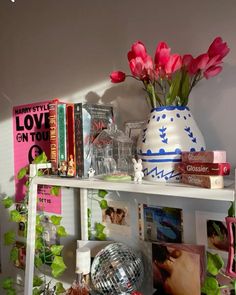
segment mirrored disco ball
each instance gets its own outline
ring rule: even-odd
[[[125,294],[129,294],[133,291],[138,290],[142,283],[144,273],[143,264],[141,258],[129,247],[122,243],[112,243],[107,246],[103,249],[96,255],[92,264],[91,271],[91,277],[93,288],[97,291],[102,294],[116,295]]]

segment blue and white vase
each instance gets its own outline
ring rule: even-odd
[[[181,155],[182,151],[201,151],[205,150],[205,142],[203,137],[188,107],[176,106],[167,106],[165,107],[159,107],[152,110],[148,121],[139,138],[137,147],[138,157],[142,159],[144,176],[144,179],[154,181],[177,182],[180,180],[180,173],[175,168],[176,163],[181,162]]]

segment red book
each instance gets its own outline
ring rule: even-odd
[[[223,188],[224,186],[224,180],[223,176],[218,176],[220,175],[215,176],[209,175],[200,175],[186,174],[182,174],[181,182],[187,184],[195,186],[199,186],[199,187],[215,189]]]
[[[230,164],[228,163],[188,163],[182,162],[184,163],[178,163],[176,166],[176,168],[179,172],[188,174],[207,175],[222,175],[222,176],[231,174],[230,173]]]
[[[58,139],[57,120],[57,106],[59,101],[58,99],[51,100],[53,101],[49,103],[49,120],[50,132],[49,136],[50,144],[50,159],[52,166],[52,174],[57,175],[58,173]]]
[[[76,175],[75,162],[76,157],[75,154],[75,134],[74,115],[74,104],[66,104],[66,110],[67,130],[67,154],[68,170],[67,175],[70,176],[74,176]]]
[[[225,163],[226,161],[226,151],[202,151],[200,152],[182,152],[182,162],[197,163]]]

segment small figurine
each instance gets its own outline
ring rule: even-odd
[[[58,167],[59,175],[64,177],[67,176],[67,161],[61,161],[60,164],[59,169]]]
[[[74,175],[75,177],[75,165],[73,157],[73,155],[70,155],[70,159],[68,163],[68,167],[67,176],[73,177]]]
[[[88,171],[88,177],[90,178],[94,177],[95,173],[95,172],[94,168],[90,167]]]
[[[142,160],[140,159],[139,158],[137,162],[136,159],[133,158],[132,160],[133,164],[134,172],[134,182],[139,183],[143,182],[142,181],[143,176],[144,178],[144,174],[142,170]]]

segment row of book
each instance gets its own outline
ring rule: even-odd
[[[226,151],[203,151],[199,152],[182,152],[182,162],[176,165],[176,169],[182,173],[181,182],[188,184],[206,188],[224,188],[224,176],[229,175],[230,173],[230,164],[226,160]]]
[[[89,169],[91,165],[91,146],[94,139],[103,129],[107,128],[109,123],[113,122],[113,110],[111,106],[83,103],[66,103],[62,102],[58,99],[54,99],[49,105],[50,144],[50,158],[52,165],[52,174],[68,177],[87,177]]]

